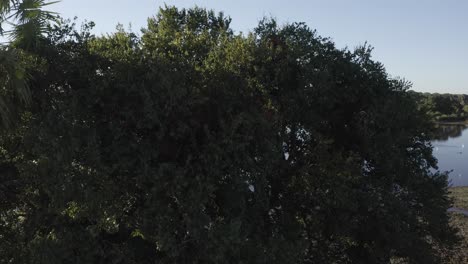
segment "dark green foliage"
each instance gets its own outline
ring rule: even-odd
[[[199,8],[184,10],[168,7],[150,20],[141,37],[120,29],[112,35],[97,38],[86,32],[76,32],[69,26],[57,28],[31,52],[30,72],[33,77],[31,87],[33,102],[24,112],[16,130],[3,135],[0,168],[0,197],[5,197],[0,208],[0,262],[7,263],[388,263],[397,256],[411,263],[438,263],[437,248],[450,245],[454,238],[446,211],[449,206],[446,175],[430,172],[435,164],[427,137],[428,121],[407,91],[406,82],[389,79],[382,65],[371,60],[368,46],[352,51],[337,49],[331,41],[318,36],[302,23],[278,27],[274,21],[265,20],[248,36],[235,35],[229,28],[230,19]]]

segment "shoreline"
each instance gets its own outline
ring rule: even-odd
[[[464,121],[435,121],[434,123],[437,125],[463,125],[467,126],[468,124],[468,120]]]

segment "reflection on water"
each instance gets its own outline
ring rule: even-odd
[[[450,138],[456,138],[461,136],[462,135],[462,131],[468,128],[464,125],[438,125],[433,135],[433,139],[440,141],[446,141]]]
[[[449,176],[450,181],[453,186],[468,186],[468,133],[467,127],[464,125],[440,125],[435,134],[435,138],[432,142],[434,149],[433,154],[438,159],[439,171],[452,171]],[[467,148],[465,149],[466,144]]]

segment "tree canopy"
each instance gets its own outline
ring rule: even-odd
[[[79,31],[69,24],[55,25],[24,57],[26,70],[30,75],[31,103],[20,109],[15,129],[2,132],[0,139],[0,263],[358,263],[389,263],[398,259],[410,263],[439,263],[439,249],[451,245],[455,237],[448,220],[447,176],[433,171],[436,165],[428,138],[429,120],[407,91],[408,82],[389,78],[382,64],[371,60],[371,48],[364,46],[354,50],[338,49],[330,39],[321,37],[301,22],[278,26],[274,20],[265,19],[248,35],[236,34],[230,27],[231,18],[201,8],[185,9],[165,6],[139,35],[120,28],[110,35],[97,37],[90,33],[92,22]]]

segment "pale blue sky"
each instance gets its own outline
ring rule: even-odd
[[[273,16],[281,23],[300,21],[306,22],[311,28],[317,29],[320,35],[331,37],[339,47],[347,47],[353,48],[367,41],[374,47],[374,58],[384,64],[391,75],[403,77],[414,83],[414,90],[434,92],[468,93],[468,1],[461,0],[314,0],[153,0],[62,0],[62,2],[48,8],[59,13],[64,17],[70,18],[75,16],[96,22],[96,33],[112,32],[118,22],[127,25],[131,22],[135,32],[146,25],[146,19],[156,14],[158,7],[165,4],[181,7],[191,7],[196,5],[224,12],[233,18],[232,26],[234,30],[245,32],[254,28],[263,16]]]

